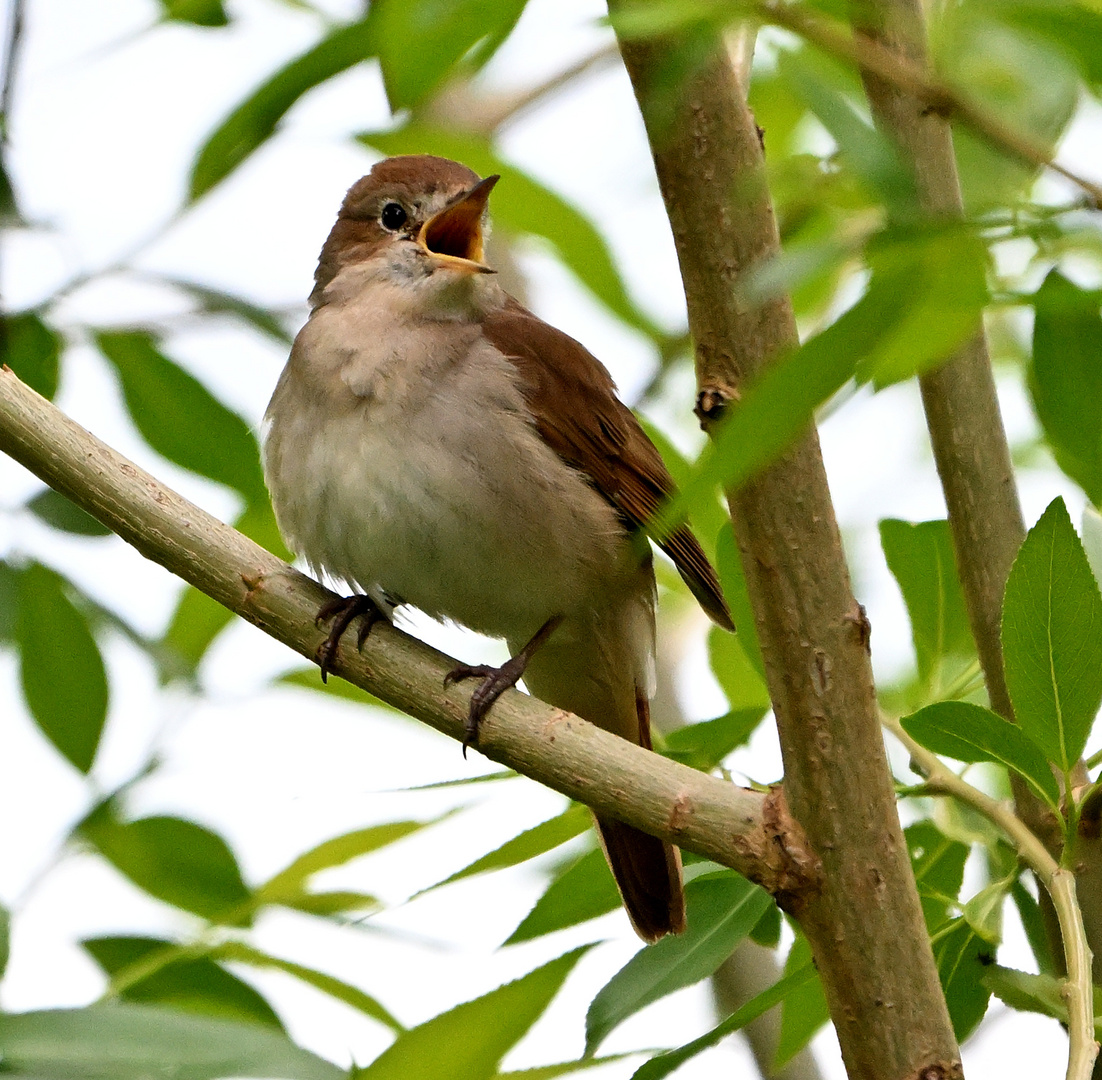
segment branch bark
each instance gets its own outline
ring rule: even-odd
[[[816,435],[812,428],[781,461],[729,498],[780,734],[789,804],[823,863],[823,890],[808,898],[797,916],[811,944],[851,1080],[914,1077],[944,1078],[962,1075],[958,1051],[939,984],[901,830],[878,718],[868,650],[868,624],[851,590]],[[779,239],[763,176],[763,153],[757,130],[720,43],[696,55],[695,75],[678,87],[677,107],[669,120],[670,72],[687,59],[683,40],[621,40],[621,50],[644,117],[680,261],[701,386],[698,411],[709,428],[740,385],[797,337],[791,307],[783,297],[751,309],[738,297],[738,277],[779,251]]]
[[[780,791],[767,794],[743,789],[646,751],[569,714],[512,690],[494,705],[481,729],[478,749],[486,756],[613,817],[735,869],[790,904],[817,885],[817,861],[786,811]],[[174,492],[97,439],[24,384],[6,366],[0,369],[0,448],[102,522],[142,553],[311,661],[325,635],[315,624],[315,614],[332,593]],[[443,678],[457,663],[388,624],[373,628],[361,653],[343,646],[333,672],[456,740],[462,740],[470,695],[460,688],[443,689]]]

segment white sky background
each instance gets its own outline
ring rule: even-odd
[[[165,765],[134,792],[134,813],[175,812],[210,825],[230,840],[250,881],[262,880],[323,837],[375,822],[432,815],[462,802],[468,809],[423,836],[340,872],[326,885],[361,888],[396,903],[561,808],[563,799],[522,779],[465,793],[387,794],[396,788],[470,775],[488,764],[411,721],[371,714],[300,691],[262,691],[273,673],[297,665],[286,649],[239,623],[216,643],[201,672],[210,696],[201,703],[160,694],[145,659],[117,638],[106,642],[113,698],[108,730],[93,776],[102,792],[129,778],[155,744]],[[159,229],[179,205],[194,152],[231,105],[318,36],[316,20],[270,0],[230,0],[234,26],[215,32],[171,24],[148,32],[158,8],[146,0],[29,0],[9,160],[24,214],[44,228],[5,237],[0,284],[7,309],[32,305],[75,274],[110,265]],[[456,885],[373,920],[409,938],[332,927],[286,913],[264,916],[256,940],[272,953],[320,966],[378,996],[403,1022],[414,1024],[538,965],[580,941],[609,939],[581,962],[557,1005],[507,1062],[515,1067],[565,1059],[581,1051],[584,1007],[639,945],[620,912],[554,938],[495,952],[540,893],[539,877],[523,870]],[[377,71],[363,65],[302,100],[274,139],[141,257],[141,265],[218,286],[304,316],[316,256],[345,190],[373,160],[346,136],[389,121]],[[186,931],[186,925],[91,858],[72,856],[53,866],[55,847],[90,804],[87,786],[34,729],[18,697],[16,664],[0,655],[0,901],[20,904],[2,1006],[16,1010],[90,1002],[104,981],[74,941],[96,933]],[[675,257],[627,78],[617,69],[591,77],[514,124],[500,143],[503,154],[582,206],[609,238],[635,296],[671,327],[684,317]],[[880,673],[897,671],[911,656],[904,610],[879,553],[874,522],[889,515],[918,520],[944,515],[914,387],[897,387],[876,397],[860,395],[825,422],[821,434],[837,508],[856,568],[855,586],[872,619],[874,660]],[[178,596],[179,584],[118,540],[70,542],[13,509],[39,486],[22,469],[0,459],[0,552],[33,556],[63,568],[91,593],[151,634],[161,632]],[[134,432],[110,373],[93,350],[79,344],[68,355],[59,404],[92,431],[216,514],[233,515],[234,497],[156,457]],[[225,323],[182,323],[167,349],[256,425],[284,360],[281,348]],[[596,0],[532,0],[520,26],[487,74],[499,86],[523,86],[560,70],[606,40]],[[535,252],[524,259],[537,312],[585,342],[609,366],[629,401],[653,364],[647,345],[602,312],[552,260]],[[389,1042],[384,1029],[282,976],[246,973],[273,1001],[298,1041],[334,1060],[366,1063]],[[1063,1075],[1066,1040],[1055,1022],[1018,1013],[1008,1025],[994,1002],[986,1030],[964,1049],[970,1075]],[[605,1050],[683,1043],[712,1024],[707,990],[698,986],[656,1004],[614,1033]],[[59,314],[72,327],[184,311],[170,292],[118,278],[75,294]],[[1053,472],[1026,472],[1020,481],[1029,522],[1059,493],[1077,518],[1083,496]],[[686,710],[701,719],[724,708],[699,647],[686,663]],[[775,737],[765,730],[730,762],[733,771],[767,781],[780,773]],[[1096,178],[1102,171],[1096,124],[1083,123],[1070,138],[1063,157]],[[742,1075],[743,1049],[732,1043],[684,1067],[679,1077]],[[1034,421],[1015,381],[1007,381],[1003,403],[1012,440],[1030,433]],[[465,660],[486,655],[478,641],[418,623],[418,630]],[[832,1033],[814,1044],[827,1076],[844,1076]],[[1032,966],[1014,926],[1000,962]],[[691,388],[685,387],[681,427],[692,441]],[[351,0],[329,0],[333,14],[352,14]],[[610,1078],[631,1076],[631,1063],[601,1071]]]

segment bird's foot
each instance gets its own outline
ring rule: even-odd
[[[562,616],[555,616],[547,621],[521,650],[499,667],[488,665],[459,665],[446,675],[444,681],[445,687],[469,678],[481,678],[482,681],[472,694],[467,718],[465,723],[462,750],[465,758],[468,746],[477,744],[480,724],[491,706],[504,691],[515,686],[522,677],[533,654],[546,640],[562,620]]]
[[[319,626],[327,622],[332,622],[329,634],[317,649],[316,658],[321,670],[322,681],[327,683],[327,677],[336,661],[340,639],[353,620],[358,616],[363,617],[357,635],[357,650],[361,649],[372,627],[385,617],[371,598],[362,594],[354,594],[347,597],[335,597],[320,608],[314,622]]]

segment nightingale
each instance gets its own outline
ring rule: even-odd
[[[507,642],[512,658],[500,668],[460,666],[448,680],[477,677],[464,744],[477,742],[479,722],[497,695],[522,677],[532,694],[649,749],[654,658],[656,585],[645,527],[674,488],[659,454],[629,409],[620,402],[607,369],[577,341],[539,319],[503,290],[482,255],[487,202],[498,176],[483,179],[461,164],[426,154],[384,159],[348,191],[320,256],[307,322],[297,337],[265,415],[263,464],[278,523],[288,545],[314,568],[359,590],[318,612],[333,628],[318,654],[324,677],[336,657],[339,639],[354,618],[361,615],[360,645],[374,619],[404,603]],[[598,816],[597,831],[633,926],[647,943],[683,929],[686,917],[678,849],[622,822]],[[713,568],[687,526],[658,540],[706,612],[722,627],[734,629]]]

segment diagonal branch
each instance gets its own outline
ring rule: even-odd
[[[640,748],[571,715],[513,690],[499,698],[480,730],[479,749],[487,756],[597,810],[739,871],[790,905],[817,885],[817,862],[788,814],[780,791],[767,794],[743,789]],[[96,438],[24,384],[6,366],[0,369],[0,449],[101,521],[139,551],[311,661],[325,636],[314,623],[317,610],[332,593],[169,489]],[[463,740],[469,695],[458,688],[442,689],[444,676],[457,663],[388,624],[374,627],[361,653],[343,647],[332,671],[454,739]]]

